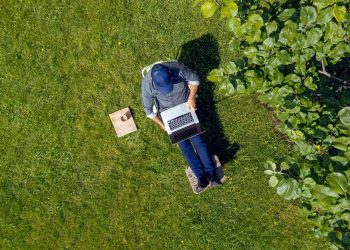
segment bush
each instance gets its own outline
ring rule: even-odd
[[[279,131],[285,134],[293,144],[292,153],[276,161],[266,161],[266,174],[270,175],[269,185],[277,190],[277,194],[288,200],[299,200],[306,214],[315,226],[314,230],[317,236],[328,236],[337,247],[350,247],[350,202],[347,196],[350,192],[350,91],[348,58],[350,53],[349,39],[350,35],[349,2],[345,0],[304,0],[300,1],[268,0],[233,1],[229,0],[196,0],[194,6],[200,4],[203,17],[208,18],[216,14],[227,23],[228,34],[233,38],[228,45],[232,50],[237,52],[237,59],[226,63],[223,67],[210,72],[208,79],[217,84],[224,95],[242,94],[250,92],[258,92],[260,101],[273,108],[279,121]]]

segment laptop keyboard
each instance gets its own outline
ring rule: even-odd
[[[171,120],[167,122],[171,130],[174,130],[183,126],[191,123],[195,121],[194,120],[191,113],[187,113]]]

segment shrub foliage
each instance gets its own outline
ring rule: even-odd
[[[216,15],[224,21],[231,39],[229,45],[232,50],[237,52],[237,57],[220,68],[211,71],[208,77],[209,80],[216,83],[223,94],[228,95],[258,92],[260,101],[273,108],[279,121],[278,130],[285,135],[294,144],[290,154],[276,161],[267,161],[265,173],[270,176],[269,185],[277,190],[277,194],[288,200],[298,200],[303,206],[303,210],[314,225],[314,231],[319,236],[329,236],[334,244],[340,247],[350,247],[350,201],[347,197],[350,193],[350,87],[349,80],[350,29],[349,0],[304,0],[298,1],[276,0],[247,0],[243,1],[221,0],[195,0],[194,6],[200,5],[202,15],[206,18]]]

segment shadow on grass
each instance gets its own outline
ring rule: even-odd
[[[200,78],[201,84],[199,89],[197,103],[198,109],[197,113],[202,124],[206,131],[204,136],[208,144],[210,152],[218,156],[222,164],[224,164],[234,159],[236,153],[240,147],[238,143],[230,143],[224,135],[221,123],[215,107],[214,92],[215,85],[207,81],[207,75],[211,70],[219,67],[220,60],[218,44],[216,38],[210,34],[206,34],[199,38],[186,43],[182,45],[178,54],[177,60],[184,63],[184,64],[198,73]]]

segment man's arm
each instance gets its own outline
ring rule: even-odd
[[[156,115],[155,117],[151,118],[154,122],[158,124],[163,130],[166,130],[164,125],[160,118]]]
[[[163,123],[156,113],[153,113],[153,96],[151,92],[150,83],[150,79],[149,79],[146,77],[145,77],[142,83],[142,104],[144,108],[146,114],[148,118],[149,118],[159,125],[161,128],[165,130],[165,127]]]
[[[188,84],[190,91],[189,97],[188,98],[187,103],[191,110],[194,111],[196,110],[196,96],[200,83],[198,74],[194,71],[190,69],[186,66],[184,64],[180,64],[180,70],[179,75],[184,79],[185,79]]]
[[[192,111],[196,111],[196,96],[199,86],[200,85],[197,85],[189,84],[190,93],[188,98],[187,103],[189,107]]]

